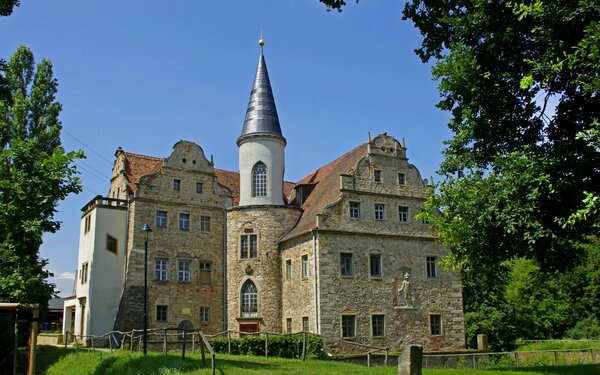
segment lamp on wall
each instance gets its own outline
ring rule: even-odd
[[[149,232],[152,232],[152,229],[149,224],[144,224],[142,230],[145,234],[144,245],[144,297],[143,334],[143,353],[145,357],[147,353],[147,339],[148,317],[147,292],[147,269],[148,247],[148,238]]]

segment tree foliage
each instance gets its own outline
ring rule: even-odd
[[[20,0],[0,0],[0,16],[8,16],[12,14],[14,7],[18,7],[20,4]]]
[[[39,258],[39,250],[44,232],[56,232],[61,224],[53,218],[57,204],[69,194],[79,192],[81,187],[73,161],[84,156],[81,152],[67,152],[62,148],[60,138],[61,124],[58,117],[62,107],[55,99],[58,83],[53,76],[52,65],[48,60],[42,60],[36,67],[33,54],[27,47],[21,46],[15,52],[8,62],[0,64],[0,302],[40,303],[44,307],[54,293],[52,284],[47,283],[48,272],[44,268],[48,261]]]

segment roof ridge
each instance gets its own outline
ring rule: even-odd
[[[162,158],[146,155],[135,153],[126,151],[122,151],[127,155],[128,155],[145,158],[155,160],[162,160],[165,158]]]
[[[314,170],[306,175],[295,183],[296,184],[304,184],[308,183],[315,184],[319,182],[317,181],[318,182],[311,181],[313,182],[302,182],[302,181],[311,176],[326,168],[327,167],[337,164],[340,160],[356,150],[366,145],[369,142],[365,142],[344,153],[332,161]]]

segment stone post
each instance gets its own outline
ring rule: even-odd
[[[407,345],[399,357],[398,362],[398,375],[422,375],[422,354],[423,350],[421,345]]]
[[[486,334],[478,334],[477,337],[477,347],[478,351],[488,351],[488,338]]]

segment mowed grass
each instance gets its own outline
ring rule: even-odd
[[[556,350],[579,349],[587,349],[592,348],[600,350],[600,340],[595,340],[585,341],[581,340],[575,341],[569,341],[557,340],[555,341],[545,341],[533,342],[521,343],[517,345],[517,351],[524,351],[547,350]]]
[[[169,353],[166,357],[160,353],[151,353],[145,358],[141,353],[116,350],[113,354],[98,351],[94,354],[87,349],[76,353],[73,349],[43,348],[38,357],[38,374],[57,375],[88,375],[113,374],[117,375],[140,374],[174,375],[179,374],[210,374],[210,358],[207,358],[207,367],[201,367],[199,354],[188,354],[183,360],[180,353]],[[304,362],[294,359],[270,358],[247,356],[238,356],[217,354],[217,373],[222,375],[279,374],[293,375],[298,374],[329,374],[333,375],[372,374],[397,374],[397,368],[379,366],[368,368],[366,366],[339,362],[310,360]],[[600,364],[596,365],[588,365],[553,367],[524,368],[512,370],[441,370],[423,369],[424,375],[456,375],[460,374],[475,375],[495,375],[518,374],[522,375],[555,374],[577,375],[600,374]]]

